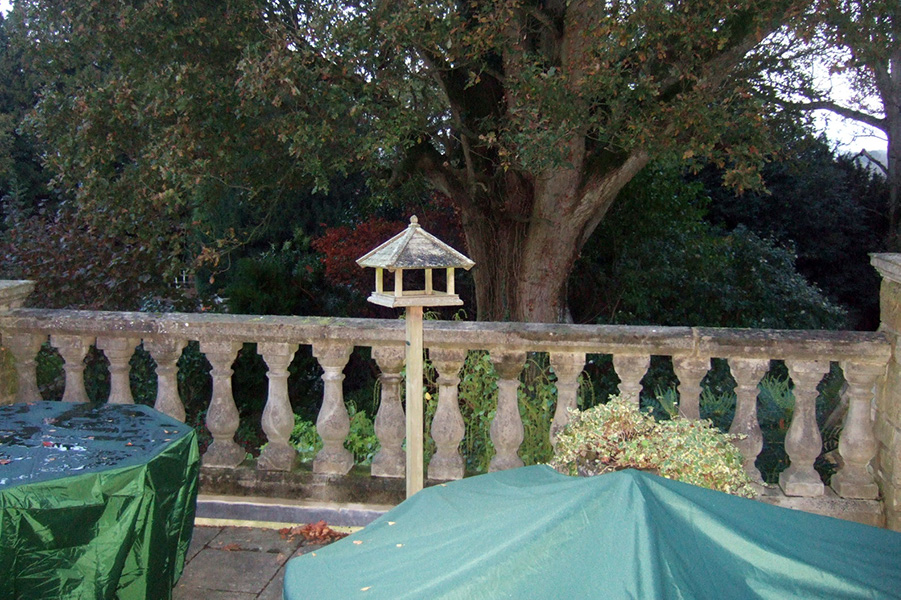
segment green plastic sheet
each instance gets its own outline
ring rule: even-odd
[[[182,571],[192,532],[196,502],[199,462],[196,435],[193,429],[148,407],[131,405],[40,402],[0,406],[0,597],[4,599],[74,599],[167,600]]]
[[[355,534],[318,551],[290,560],[284,578],[284,600],[345,599],[723,599],[900,598],[901,590],[901,534],[841,520],[776,507],[630,470],[589,478],[568,478],[543,465],[484,475],[425,489]]]

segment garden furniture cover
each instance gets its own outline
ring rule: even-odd
[[[587,478],[571,478],[542,465],[483,475],[425,489],[353,535],[324,548],[288,561],[284,582],[284,600],[373,599],[720,599],[901,598],[901,534],[847,521],[781,508],[631,470]]]
[[[196,434],[192,428],[144,405],[53,402],[0,405],[0,599],[167,600],[182,571],[193,529],[199,464]]]

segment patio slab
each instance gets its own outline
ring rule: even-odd
[[[283,537],[276,528],[217,525],[213,526],[197,525],[194,530],[185,568],[180,580],[173,591],[173,600],[281,600],[285,565],[289,558],[322,548],[322,544],[309,544],[301,536]]]

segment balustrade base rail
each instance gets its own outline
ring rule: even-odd
[[[234,513],[233,519],[267,521],[281,498],[285,513],[289,515],[300,498],[307,507],[316,506],[355,505],[361,509],[383,510],[387,506],[395,506],[405,499],[405,479],[371,477],[367,468],[358,466],[345,475],[318,475],[313,473],[311,465],[302,463],[290,472],[257,470],[251,460],[235,468],[202,467],[200,474],[200,493],[228,498],[237,503],[261,499],[262,508],[256,509],[245,503],[240,514]],[[778,486],[766,486],[758,500],[773,505],[847,520],[883,528],[886,520],[882,500],[842,499],[828,487],[823,496],[812,498],[786,496]],[[441,481],[426,479],[426,487],[445,483]],[[227,518],[224,513],[215,515]]]

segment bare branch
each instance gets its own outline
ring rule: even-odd
[[[863,149],[854,157],[856,158],[861,156],[869,160],[873,164],[879,168],[888,177],[888,167],[879,160],[869,152],[865,149]]]
[[[843,106],[831,101],[793,102],[780,100],[776,99],[775,102],[786,108],[805,111],[812,110],[828,110],[840,116],[864,123],[882,131],[887,133],[888,125],[888,121],[884,118],[880,118],[868,113]]]

